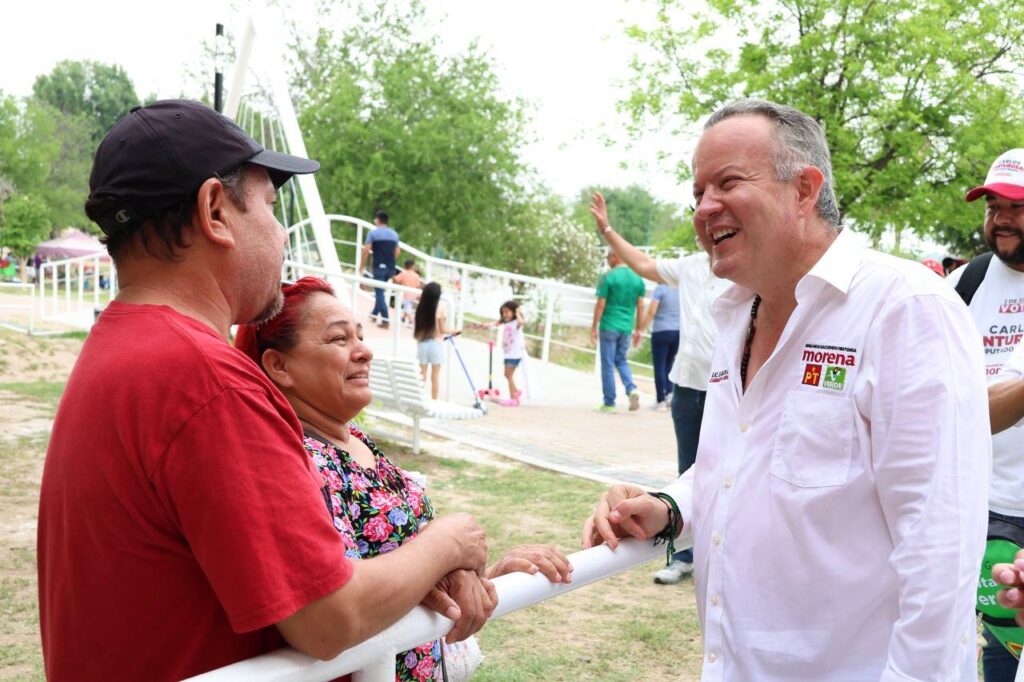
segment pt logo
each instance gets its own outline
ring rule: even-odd
[[[825,371],[824,380],[821,386],[834,390],[843,390],[845,382],[846,368],[835,366],[828,366]]]
[[[805,370],[802,383],[805,385],[819,386],[822,369],[822,365],[818,364],[807,364]]]

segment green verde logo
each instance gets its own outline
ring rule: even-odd
[[[822,387],[837,390],[843,390],[845,382],[846,372],[846,368],[835,366],[828,366],[825,371]]]

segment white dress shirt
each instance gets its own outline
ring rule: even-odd
[[[704,637],[703,681],[807,681],[956,680],[975,647],[974,599],[987,526],[986,496],[991,457],[982,347],[966,308],[941,280],[921,265],[863,249],[842,233],[796,288],[797,304],[771,356],[742,393],[740,363],[754,292],[734,285],[714,304],[719,336],[713,359],[696,464],[665,490],[676,499],[694,537],[696,596]]]
[[[704,391],[706,387],[716,335],[712,307],[713,301],[728,288],[729,282],[716,277],[712,274],[708,253],[701,251],[678,259],[656,259],[656,266],[661,279],[669,286],[678,288],[680,319],[680,342],[669,377],[671,382],[681,387]]]

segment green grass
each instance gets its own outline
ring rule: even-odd
[[[552,680],[625,680],[698,679],[700,666],[701,644],[691,581],[675,586],[655,586],[650,579],[657,564],[649,564],[491,622],[478,636],[486,659],[473,679],[484,681]],[[568,554],[578,549],[580,527],[605,486],[518,464],[499,466],[415,455],[390,443],[383,448],[406,468],[420,471],[428,475],[428,491],[439,514],[465,511],[474,515],[487,532],[492,562],[511,547],[525,543],[551,543]]]
[[[55,409],[58,402],[63,393],[65,386],[65,382],[34,382],[26,383],[14,382],[12,383],[0,383],[0,390],[11,392],[36,401],[48,403]]]

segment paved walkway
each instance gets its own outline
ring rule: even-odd
[[[487,402],[488,414],[475,420],[422,420],[423,432],[542,467],[605,482],[626,481],[649,487],[659,487],[676,478],[676,453],[674,433],[670,413],[653,411],[654,393],[651,381],[638,379],[642,394],[641,409],[629,412],[619,383],[620,398],[617,413],[607,414],[594,411],[601,401],[600,379],[596,375],[530,359],[528,398],[521,407],[506,407]],[[393,330],[382,330],[364,321],[367,341],[378,355],[415,357],[415,343],[408,328],[401,331],[397,354],[394,350]],[[449,348],[448,362],[442,371],[440,399],[471,405],[474,398],[455,356]],[[459,337],[458,348],[478,389],[487,385],[487,344]],[[495,385],[507,394],[507,383],[499,368],[495,368]],[[360,302],[359,313],[365,321],[368,310]],[[374,411],[378,416],[394,416],[384,412]]]

